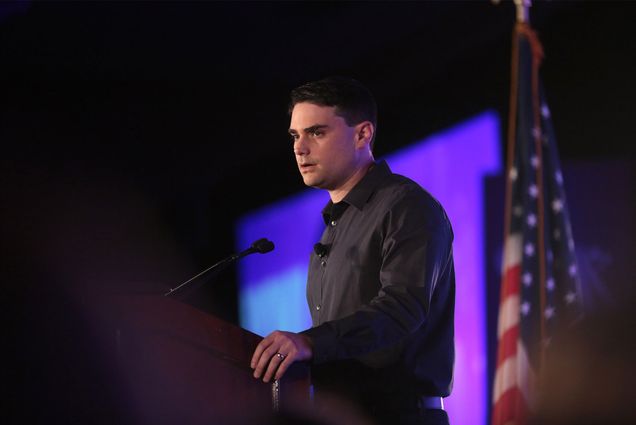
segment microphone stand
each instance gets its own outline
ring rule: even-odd
[[[252,244],[251,247],[237,254],[234,254],[220,261],[204,270],[191,278],[180,284],[176,287],[171,289],[163,295],[166,297],[177,297],[182,299],[184,295],[183,290],[189,287],[191,282],[203,275],[211,272],[214,277],[234,262],[246,256],[257,252],[260,253],[267,253],[274,249],[274,244],[266,239],[260,239]],[[197,285],[190,288],[190,292],[202,286],[206,282],[202,282]]]

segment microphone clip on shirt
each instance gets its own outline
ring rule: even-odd
[[[322,259],[327,256],[328,256],[330,249],[330,245],[325,245],[319,242],[314,245],[314,251],[317,256]]]

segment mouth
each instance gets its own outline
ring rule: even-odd
[[[316,168],[316,164],[307,163],[305,164],[299,164],[299,168],[301,172],[311,171]]]

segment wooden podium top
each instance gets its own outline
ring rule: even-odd
[[[250,365],[251,355],[262,337],[177,301],[156,295],[129,295],[114,297],[107,302],[105,317],[120,381],[137,423],[184,423],[193,424],[242,423],[237,418],[247,418],[272,413],[274,399],[279,399],[283,407],[287,401],[309,400],[309,378],[307,365],[295,364],[277,386],[254,379]]]

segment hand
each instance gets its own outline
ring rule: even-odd
[[[274,331],[262,340],[255,349],[251,362],[251,366],[254,370],[254,378],[260,378],[264,372],[263,382],[269,382],[273,375],[276,380],[280,379],[291,364],[295,361],[302,361],[311,359],[313,355],[312,344],[311,339],[304,335],[290,332],[278,331]]]

